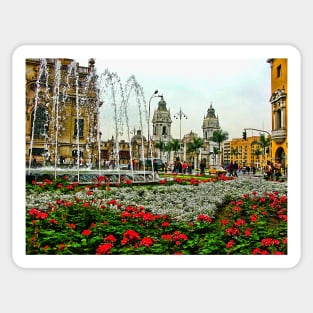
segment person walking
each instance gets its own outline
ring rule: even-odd
[[[205,171],[205,163],[203,159],[202,159],[200,163],[200,174],[203,175]]]
[[[237,177],[238,177],[237,173],[238,167],[238,165],[236,161],[234,163],[234,176]]]
[[[230,176],[234,176],[234,165],[232,160],[229,165],[229,172]]]
[[[270,180],[272,175],[272,171],[271,162],[269,161],[267,161],[267,163],[265,167],[265,172],[266,176],[265,176],[267,180]]]

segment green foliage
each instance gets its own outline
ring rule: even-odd
[[[26,212],[26,254],[66,254],[70,255],[101,254],[156,254],[160,255],[175,254],[197,255],[218,254],[287,254],[287,197],[279,196],[275,193],[243,195],[240,199],[233,199],[229,196],[225,197],[224,203],[219,207],[215,216],[199,215],[194,221],[186,222],[179,222],[166,215],[154,214],[145,210],[142,206],[137,206],[121,203],[117,200],[99,200],[88,190],[88,197],[73,197],[73,201],[62,200],[50,205],[51,209],[45,211],[38,208],[32,208]],[[55,184],[47,183],[42,186],[33,185],[32,192],[40,192],[41,188],[54,188]],[[77,185],[72,189],[64,188],[68,193],[83,190]],[[144,197],[145,189],[141,189]]]

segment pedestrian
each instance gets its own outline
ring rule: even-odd
[[[157,159],[153,159],[153,168],[155,173],[158,173],[158,164]]]
[[[33,162],[32,160],[33,167],[37,167],[37,161],[35,157],[33,157]]]
[[[269,161],[267,161],[267,163],[265,167],[265,172],[267,181],[268,180],[270,180],[272,175],[272,171],[271,162]]]
[[[234,176],[237,177],[238,177],[237,173],[238,167],[238,165],[236,161],[234,163]]]
[[[200,163],[200,174],[203,175],[205,171],[205,163],[203,159],[202,159]]]
[[[274,172],[276,179],[276,181],[280,181],[279,180],[282,175],[281,173],[282,165],[279,160],[276,164],[275,162],[274,168]]]
[[[234,176],[234,165],[232,160],[229,165],[229,172],[230,176]]]

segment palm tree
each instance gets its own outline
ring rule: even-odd
[[[239,147],[234,148],[233,146],[231,149],[231,155],[233,155],[237,157],[239,153],[238,148]]]
[[[155,146],[158,150],[159,148],[160,156],[161,156],[163,151],[165,150],[165,142],[164,142],[161,140],[159,140],[159,141],[155,143]]]
[[[171,143],[170,141],[171,146],[171,150],[175,152],[175,156],[177,156],[177,151],[181,150],[180,149],[180,140],[178,139],[172,139]]]
[[[267,138],[264,133],[260,133],[260,136],[259,143],[262,149],[263,159],[263,166],[265,166],[265,156],[267,148],[269,148],[271,144],[271,140],[268,136]]]
[[[167,162],[171,161],[170,160],[170,158],[169,157],[172,150],[173,152],[171,142],[167,142],[164,147],[164,150],[166,153],[167,158],[166,156]]]
[[[216,154],[217,156],[220,152],[220,151],[217,147],[213,147],[213,152],[212,153],[214,157],[214,163],[216,166]]]
[[[198,168],[198,160],[200,152],[200,148],[202,148],[204,143],[204,141],[203,139],[198,137],[194,137],[192,142],[188,144],[188,152],[190,152],[196,154],[196,161],[195,168]]]
[[[259,157],[262,153],[262,152],[258,147],[254,152],[254,154],[257,158],[257,162],[259,163]]]
[[[213,136],[208,140],[215,142],[216,143],[218,143],[218,153],[221,152],[221,143],[227,140],[228,140],[229,136],[228,132],[221,130],[223,129],[218,129],[213,132]],[[215,154],[214,152],[213,150],[213,154]],[[219,163],[221,163],[220,161],[219,159]]]
[[[220,152],[221,148],[220,150],[221,143],[227,140],[228,140],[229,136],[228,132],[224,132],[222,129],[218,129],[213,132],[213,136],[208,140],[218,143],[218,149]]]

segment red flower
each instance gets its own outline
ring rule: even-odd
[[[260,254],[261,253],[261,249],[259,248],[255,248],[252,252],[253,255]]]
[[[59,244],[59,248],[58,249],[59,251],[64,249],[65,248],[65,244]]]
[[[201,221],[210,222],[208,223],[212,222],[212,220],[209,216],[202,214],[201,214],[197,217],[197,221]]]
[[[232,247],[233,247],[233,246],[235,242],[234,240],[230,240],[226,245],[227,250],[228,249]]]
[[[171,225],[167,222],[164,222],[160,225],[163,227],[167,227]]]
[[[148,246],[146,247],[153,245],[153,241],[150,237],[146,237],[142,239],[140,243],[141,246]]]
[[[116,242],[117,239],[116,239],[114,235],[111,234],[109,235],[103,240],[111,242]]]
[[[49,222],[56,225],[58,224],[57,220],[53,219],[50,219]]]
[[[241,208],[239,206],[235,206],[233,209],[234,211],[239,212],[241,211]]]
[[[226,228],[225,232],[227,235],[236,236],[238,236],[240,232],[238,231],[240,230],[234,227],[232,227],[227,229]]]
[[[135,231],[130,229],[128,230],[123,234],[123,238],[121,242],[122,245],[124,245],[129,241],[133,241],[138,240],[140,239],[140,235]]]
[[[110,199],[107,203],[107,204],[112,205],[116,205],[117,201],[118,200],[113,199],[111,201]]]
[[[278,245],[280,244],[279,240],[270,238],[265,238],[261,240],[261,245],[264,246],[269,246]]]
[[[250,236],[251,234],[251,229],[246,229],[244,233],[245,236]]]
[[[258,218],[256,214],[253,214],[251,217],[251,222],[256,222]]]
[[[164,234],[161,236],[162,240],[166,240],[171,241],[172,239],[172,235],[170,234]]]
[[[245,224],[245,220],[241,219],[240,219],[236,221],[235,224],[235,225],[239,227],[240,226],[244,224]]]
[[[87,229],[85,230],[83,230],[81,234],[84,236],[87,236],[91,234],[91,231]]]
[[[29,210],[29,215],[32,216],[37,216],[37,215],[39,212],[37,209],[33,208]]]
[[[106,243],[99,245],[96,251],[96,255],[98,255],[109,254],[111,249],[113,246],[113,244],[109,243]]]
[[[98,182],[103,182],[105,179],[105,177],[103,176],[99,176],[98,178]]]

